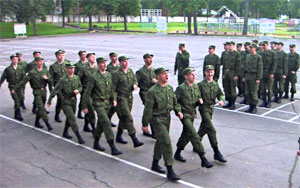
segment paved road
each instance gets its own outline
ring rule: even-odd
[[[294,164],[295,154],[298,147],[297,140],[300,134],[300,120],[297,114],[300,110],[300,101],[298,100],[293,103],[284,99],[282,104],[273,104],[272,108],[267,110],[259,107],[257,115],[250,115],[243,112],[246,106],[238,105],[235,111],[225,110],[216,106],[214,121],[218,134],[220,149],[228,160],[226,165],[214,162],[215,167],[208,169],[201,168],[198,156],[192,152],[192,147],[190,143],[182,154],[187,158],[186,164],[175,161],[174,170],[181,175],[182,181],[175,183],[167,181],[164,177],[149,170],[152,160],[154,140],[142,136],[140,131],[143,107],[137,93],[135,91],[133,114],[138,137],[146,143],[143,147],[134,149],[131,142],[126,145],[116,145],[124,154],[113,158],[103,137],[100,144],[106,148],[106,152],[97,152],[91,148],[93,140],[91,135],[87,133],[82,134],[87,143],[79,147],[75,139],[71,141],[61,138],[63,124],[53,123],[54,104],[50,109],[50,121],[55,129],[51,132],[33,128],[34,118],[31,112],[32,95],[30,87],[26,86],[26,104],[29,110],[23,110],[24,121],[22,123],[10,118],[13,117],[12,101],[5,82],[0,90],[0,142],[1,154],[0,187],[7,187],[165,187],[287,187],[290,172]],[[196,67],[198,80],[202,79],[202,63],[209,44],[214,44],[218,45],[217,54],[221,53],[222,42],[234,39],[227,37],[162,36],[150,35],[83,34],[55,37],[30,38],[23,40],[10,40],[0,43],[0,66],[4,67],[9,64],[8,58],[11,53],[19,51],[24,54],[24,59],[30,61],[33,50],[41,50],[49,66],[54,60],[54,52],[61,48],[67,50],[67,59],[77,61],[77,52],[81,49],[93,52],[98,56],[107,56],[111,50],[130,57],[131,65],[135,71],[143,64],[142,56],[146,51],[154,54],[154,67],[165,66],[170,69],[170,82],[175,88],[176,84],[176,78],[173,74],[173,63],[179,41],[185,41],[191,52],[192,67]],[[170,133],[174,150],[183,127],[177,117],[173,115]],[[300,187],[300,168],[299,163],[292,177],[294,187]],[[209,160],[213,162],[213,152],[209,145],[207,137],[205,137],[203,143]],[[285,43],[295,43],[300,47],[300,42],[295,40],[285,40]],[[194,126],[198,129],[201,121],[199,114]],[[244,42],[252,38],[235,38],[234,40]],[[82,130],[83,120],[77,120]],[[129,136],[125,133],[125,139],[130,140]],[[117,122],[117,116],[112,119]],[[163,160],[159,163],[163,166]]]

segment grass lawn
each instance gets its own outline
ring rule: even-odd
[[[69,34],[74,33],[78,33],[78,31],[77,29],[69,28],[63,28],[53,24],[49,23],[37,23],[37,32],[38,36],[51,35]],[[0,38],[11,38],[15,37],[14,32],[14,23],[5,23],[1,22],[0,25]],[[32,24],[30,24],[26,26],[27,34],[27,36],[33,36],[33,28]],[[85,31],[80,31],[83,32],[87,32]]]

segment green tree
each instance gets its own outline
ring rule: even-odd
[[[116,0],[103,0],[102,3],[102,10],[106,13],[107,21],[107,29],[109,32],[110,28],[110,24],[111,16],[115,14],[116,14],[117,9],[118,5],[118,1]]]
[[[124,18],[124,30],[127,31],[127,16],[129,15],[134,16],[138,16],[140,14],[141,8],[141,0],[117,0],[117,8],[116,15]]]
[[[65,17],[70,15],[75,7],[77,6],[77,0],[59,0],[61,1],[62,11],[62,18],[63,24],[62,22],[62,27],[65,27]]]
[[[84,14],[86,14],[88,16],[89,20],[89,30],[92,30],[92,15],[96,15],[99,9],[99,7],[101,4],[101,0],[82,0],[81,3],[81,7],[83,8]]]

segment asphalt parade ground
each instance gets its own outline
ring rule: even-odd
[[[55,97],[49,110],[49,120],[54,129],[50,133],[45,129],[37,129],[33,127],[35,116],[31,111],[33,98],[32,91],[28,83],[26,86],[25,101],[28,110],[21,110],[24,120],[21,122],[14,119],[13,101],[9,93],[6,81],[0,89],[0,187],[147,187],[270,187],[300,187],[300,163],[296,159],[296,152],[299,146],[297,141],[300,135],[300,88],[299,81],[300,74],[298,70],[298,79],[296,100],[292,102],[287,99],[283,99],[281,104],[272,103],[272,108],[258,108],[258,113],[253,115],[243,112],[248,106],[238,104],[242,99],[238,98],[235,110],[227,110],[216,105],[213,120],[217,133],[220,150],[228,161],[225,165],[213,160],[213,152],[206,136],[203,141],[207,159],[213,162],[214,167],[210,169],[202,168],[198,155],[192,151],[192,145],[188,144],[182,154],[187,160],[186,164],[174,160],[174,171],[180,175],[181,180],[175,183],[167,180],[164,175],[159,174],[150,170],[155,140],[142,136],[141,122],[143,107],[137,91],[134,91],[134,103],[132,113],[134,120],[138,138],[144,142],[144,146],[134,149],[129,136],[125,130],[124,138],[129,141],[126,145],[116,143],[117,148],[122,151],[122,155],[116,157],[110,155],[110,150],[103,135],[99,144],[107,149],[103,153],[92,149],[93,139],[92,134],[82,132],[83,120],[77,119],[83,138],[87,143],[78,146],[76,137],[70,129],[73,140],[68,140],[61,137],[63,131],[64,123],[54,123]],[[24,39],[0,40],[0,75],[10,63],[9,56],[17,52],[23,53],[24,60],[28,62],[32,61],[32,51],[37,50],[41,51],[47,66],[55,61],[54,52],[59,49],[66,49],[66,59],[73,61],[78,61],[78,51],[83,50],[96,53],[96,57],[103,56],[107,58],[109,52],[114,51],[121,55],[129,56],[130,67],[135,71],[144,65],[142,55],[148,53],[154,54],[153,67],[163,66],[169,69],[169,83],[176,89],[178,79],[174,75],[174,62],[179,42],[185,42],[187,49],[191,55],[191,61],[190,65],[196,69],[197,82],[203,79],[202,70],[203,60],[209,44],[217,45],[216,54],[220,55],[223,50],[223,42],[233,40],[237,42],[249,41],[255,38],[235,37],[228,37],[182,36],[106,34],[94,33],[90,34],[70,35],[54,37],[39,37]],[[182,130],[182,124],[176,116],[172,114],[170,134],[173,146],[173,151],[176,150],[176,144]],[[295,39],[275,39],[285,43],[284,50],[288,53],[288,44],[295,43],[299,54],[300,41]],[[201,119],[199,113],[195,123],[195,127],[198,131]],[[117,123],[119,118],[115,115],[112,122]],[[257,40],[276,40],[271,38]],[[165,165],[161,159],[160,166]],[[63,112],[61,118],[65,119]],[[117,129],[113,128],[115,134]]]

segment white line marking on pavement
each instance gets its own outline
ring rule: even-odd
[[[287,103],[278,107],[271,110],[260,115],[263,116],[264,116],[277,110],[286,106],[294,103],[298,101],[294,101],[290,103]]]
[[[258,114],[253,114],[247,113],[240,111],[234,111],[218,107],[215,108],[221,110],[225,111],[238,113],[242,114],[247,115],[258,117],[265,118],[269,119],[276,120],[288,123],[292,123],[295,124],[300,125],[300,123],[298,122],[292,122],[294,121],[289,122],[288,120],[281,119],[267,116],[263,116]]]
[[[50,132],[46,131],[45,130],[36,128],[30,125],[16,120],[1,114],[0,113],[0,117],[5,118],[3,119],[9,120],[22,125],[26,127],[28,127],[37,131],[41,132],[59,139],[70,143],[77,146],[81,147],[85,149],[96,153],[101,155],[115,160],[131,166],[159,176],[166,178],[166,175],[160,174],[151,170],[147,168],[129,161],[116,157],[106,153],[95,150],[87,146],[83,145],[81,145],[73,141],[59,136]],[[190,187],[197,188],[203,188],[199,186],[182,180],[177,181],[177,182]]]
[[[233,111],[237,111],[247,108],[245,107],[250,107],[248,105],[244,105],[246,106],[243,106]],[[236,102],[236,104],[237,104],[237,103]]]
[[[299,115],[296,116],[288,120],[288,122],[292,122],[294,120],[298,118],[300,118]]]

